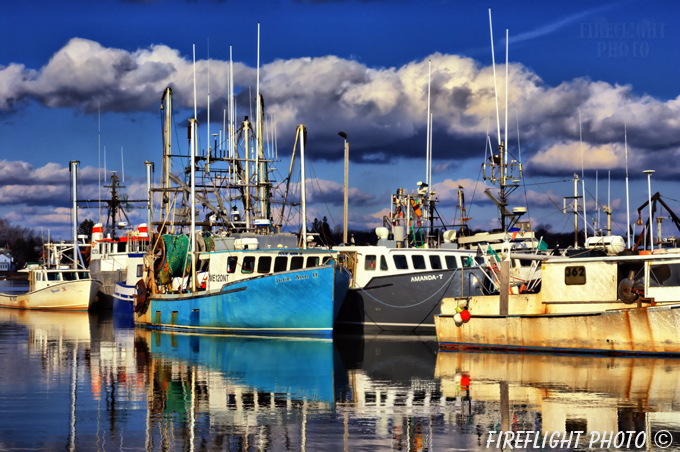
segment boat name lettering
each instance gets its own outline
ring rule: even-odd
[[[212,282],[228,282],[228,275],[224,274],[211,274],[209,277],[209,281]]]
[[[303,254],[300,252],[292,252],[280,251],[279,253],[278,251],[278,256],[298,256]]]
[[[291,278],[289,277],[280,277],[282,278],[277,277],[276,279],[276,283],[278,284],[283,282],[287,282],[291,281]]]
[[[297,280],[308,279],[309,279],[309,275],[296,275],[295,279]]]
[[[412,276],[411,278],[411,282],[430,281],[441,279],[443,279],[443,274],[438,274],[440,275],[432,275]]]

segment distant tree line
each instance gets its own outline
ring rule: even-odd
[[[8,248],[15,260],[17,268],[23,268],[26,262],[30,262],[39,261],[42,257],[42,248],[43,242],[42,238],[31,229],[19,226],[12,225],[5,219],[0,219],[0,247]]]

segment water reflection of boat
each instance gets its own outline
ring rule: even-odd
[[[30,336],[34,345],[40,341],[44,342],[58,340],[81,342],[89,342],[91,338],[90,329],[90,313],[83,311],[66,312],[58,311],[24,310],[6,309],[0,309],[0,323],[21,325],[25,327],[29,330]]]
[[[487,426],[497,426],[500,418],[500,430],[507,431],[513,429],[550,432],[579,431],[594,433],[626,431],[646,432],[649,440],[650,432],[673,425],[676,431],[680,423],[680,415],[675,408],[680,400],[680,369],[674,359],[541,355],[529,354],[457,353],[442,352],[438,354],[434,377],[441,379],[442,397],[465,399],[470,407],[469,415],[488,432]]]
[[[137,330],[137,339],[143,339],[154,361],[180,362],[188,366],[197,367],[200,373],[207,377],[218,372],[221,377],[208,380],[215,386],[208,389],[211,394],[213,389],[221,396],[227,391],[239,389],[229,395],[230,401],[237,392],[242,395],[246,393],[262,402],[263,398],[302,399],[315,403],[332,404],[334,399],[333,382],[334,365],[333,358],[333,344],[331,340],[210,335],[168,334],[157,331]]]
[[[391,450],[438,450],[434,447],[433,432],[446,427],[450,422],[450,414],[456,410],[451,402],[441,397],[438,382],[432,378],[437,354],[437,342],[435,336],[401,335],[376,335],[372,336],[335,336],[334,343],[347,369],[347,380],[336,383],[336,412],[345,423],[344,450],[366,450],[381,445],[391,444]]]

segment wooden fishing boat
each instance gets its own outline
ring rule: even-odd
[[[676,327],[680,321],[680,256],[676,254],[643,254],[590,258],[565,258],[549,259],[542,262],[542,281],[538,293],[511,294],[501,286],[500,294],[443,299],[441,314],[434,319],[440,349],[474,348],[512,350],[647,355],[680,354],[680,330]],[[501,273],[507,282],[507,263],[503,262]]]

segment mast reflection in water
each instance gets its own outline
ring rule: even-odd
[[[406,451],[485,450],[489,430],[660,431],[680,432],[680,361],[669,360],[438,352],[435,338],[410,336],[340,337],[331,340],[173,334],[121,326],[109,318],[86,313],[71,313],[0,310],[0,450],[189,450],[270,451]],[[679,450],[677,439],[668,450]]]

